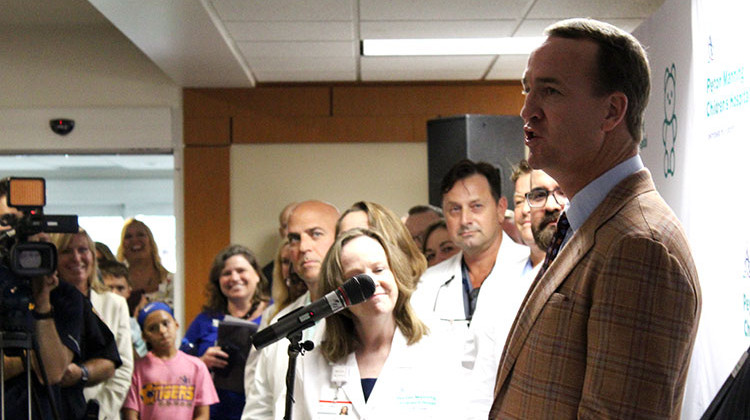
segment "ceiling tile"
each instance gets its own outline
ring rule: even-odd
[[[516,36],[543,36],[544,29],[560,20],[561,19],[525,19],[519,27],[515,35]],[[639,26],[642,21],[641,19],[608,19],[600,17],[593,17],[607,22],[629,32],[631,32]]]
[[[359,54],[358,43],[352,42],[238,42],[237,44],[241,52],[248,58],[271,57],[352,57]]]
[[[290,57],[281,57],[265,58],[254,61],[248,61],[254,73],[283,72],[281,71],[296,72],[326,71],[339,72],[356,71],[356,60],[353,58],[329,58],[288,56]]]
[[[499,37],[511,36],[517,24],[515,20],[457,20],[453,21],[364,21],[360,23],[360,39],[403,39],[438,38],[466,38]]]
[[[495,56],[431,56],[429,57],[361,57],[361,72],[363,81],[392,81],[405,80],[409,81],[430,80],[479,80],[487,70]]]
[[[526,67],[528,59],[528,55],[503,55],[499,57],[490,70],[487,75],[487,80],[520,80]]]
[[[546,18],[557,19],[575,16],[580,17],[625,18],[645,18],[649,16],[660,7],[664,0],[632,0],[628,1],[616,0],[537,0],[526,17],[533,19]]]
[[[230,36],[236,41],[297,41],[301,40],[308,41],[351,41],[355,39],[353,22],[240,22],[232,21],[225,24]]]
[[[301,80],[312,82],[341,82],[339,81],[353,82],[357,81],[356,71],[343,71],[343,72],[324,70],[320,71],[294,71],[268,72],[260,72],[256,73],[258,80],[263,83],[280,82],[297,82]]]
[[[470,20],[521,18],[530,0],[475,0],[471,1],[437,0],[409,1],[395,0],[360,0],[360,21],[381,20]]]
[[[350,20],[354,19],[354,0],[222,0],[209,0],[223,21],[303,21]]]

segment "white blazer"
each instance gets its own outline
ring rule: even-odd
[[[389,420],[448,419],[453,420],[462,418],[458,411],[463,403],[461,382],[462,378],[458,362],[448,363],[442,351],[442,340],[426,335],[417,343],[408,347],[405,336],[397,329],[393,339],[391,350],[367,402],[364,398],[358,366],[354,353],[349,354],[342,363],[328,363],[317,348],[300,358],[296,375],[295,396],[296,402],[293,409],[293,418],[302,420],[347,419],[380,419]],[[345,406],[348,416],[339,415]],[[282,419],[284,413],[280,412],[275,419]]]
[[[254,348],[251,349],[245,369],[245,382],[246,400],[241,419],[246,420],[270,420],[277,416],[282,419],[285,410],[286,388],[285,382],[288,365],[288,347],[290,343],[288,339],[282,339],[258,351]],[[325,330],[325,319],[317,321],[316,325],[303,331],[303,340],[311,340],[316,346],[319,344]],[[310,294],[307,292],[281,311],[268,323],[274,323],[281,317],[294,310],[310,303]]]
[[[503,238],[492,270],[481,286],[473,316],[470,324],[465,318],[462,277],[462,252],[430,268],[424,273],[412,298],[412,303],[419,317],[423,319],[432,319],[438,323],[429,325],[455,338],[452,343],[451,354],[460,354],[462,365],[468,378],[469,398],[462,419],[486,419],[492,403],[494,386],[499,363],[508,333],[534,277],[522,274],[531,250],[527,247],[514,242],[503,232]]]
[[[93,307],[96,312],[113,333],[122,364],[115,372],[113,377],[97,385],[84,388],[84,395],[87,401],[93,398],[98,400],[100,408],[99,415],[99,420],[115,420],[120,418],[120,410],[130,387],[134,365],[132,347],[132,337],[129,312],[126,300],[122,297],[111,292],[98,293],[90,288],[90,300]]]

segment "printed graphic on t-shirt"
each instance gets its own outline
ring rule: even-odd
[[[188,376],[180,376],[178,384],[150,383],[144,384],[140,390],[140,397],[144,405],[175,406],[192,406],[195,393],[195,386],[189,382]]]

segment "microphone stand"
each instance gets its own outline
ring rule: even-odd
[[[314,347],[313,342],[309,340],[302,342],[302,330],[299,330],[288,335],[287,337],[290,341],[288,348],[288,366],[286,378],[286,399],[284,420],[291,420],[294,401],[294,392],[296,368],[297,357],[300,355],[304,355],[305,351],[311,351]]]

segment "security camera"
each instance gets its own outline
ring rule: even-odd
[[[53,132],[59,135],[64,136],[70,133],[74,129],[75,125],[75,121],[70,119],[51,119],[50,122],[50,126]]]

